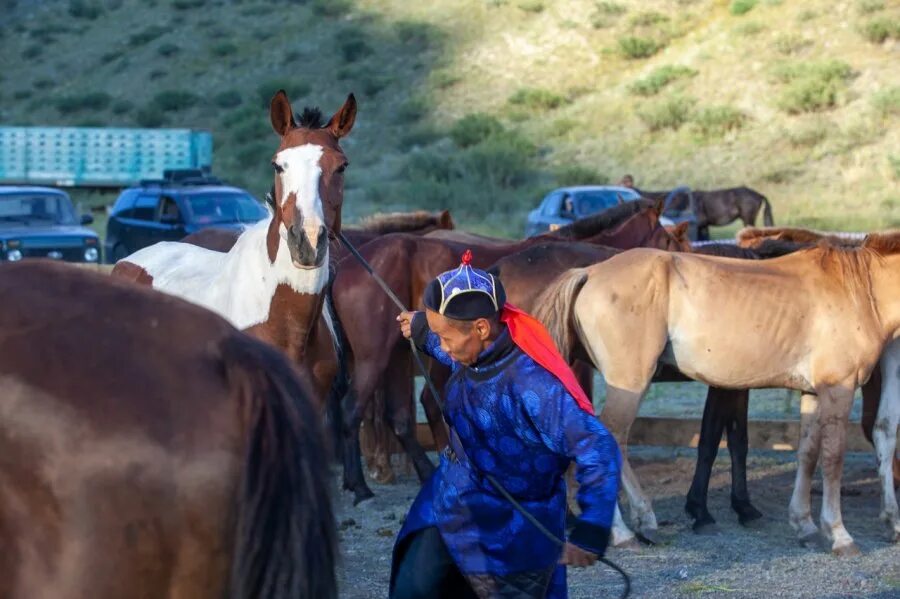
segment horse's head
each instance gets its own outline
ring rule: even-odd
[[[287,242],[293,264],[298,268],[311,269],[321,267],[327,259],[330,236],[340,231],[343,196],[343,173],[348,163],[338,141],[350,132],[355,120],[357,108],[354,96],[350,94],[342,107],[323,125],[319,109],[305,109],[299,124],[295,121],[290,103],[284,91],[280,90],[272,99],[270,113],[273,128],[282,140],[272,160],[274,171],[274,216],[270,225],[267,240],[269,259],[274,262],[281,239]]]
[[[652,206],[635,216],[643,221],[648,232],[646,236],[639,244],[641,246],[654,248],[666,251],[682,251],[689,252],[693,250],[687,234],[688,230],[688,223],[682,223],[673,227],[671,231],[661,225],[659,220],[664,208],[664,203],[663,199],[657,199]]]

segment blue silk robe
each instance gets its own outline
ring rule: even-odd
[[[555,376],[534,361],[514,344],[506,328],[469,368],[455,362],[441,350],[439,338],[429,330],[423,314],[417,314],[412,323],[414,341],[423,351],[453,369],[445,390],[444,417],[456,433],[451,435],[451,450],[441,455],[439,468],[424,485],[411,508],[395,545],[395,567],[402,551],[404,539],[424,527],[436,526],[456,564],[481,597],[504,596],[512,591],[515,596],[565,598],[566,594],[565,568],[556,566],[562,550],[527,521],[481,474],[490,473],[544,526],[561,538],[565,532],[566,488],[563,476],[571,460],[576,462],[576,477],[581,486],[577,497],[582,513],[568,541],[602,555],[608,541],[619,484],[621,457],[614,438],[594,416],[583,411]]]

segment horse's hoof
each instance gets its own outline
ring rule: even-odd
[[[860,555],[863,553],[861,551],[855,543],[851,542],[851,543],[837,547],[832,549],[832,554],[838,557],[844,558],[847,557],[855,557]]]
[[[354,506],[358,506],[362,502],[375,497],[374,493],[369,489],[367,488],[361,491],[356,491],[353,503]]]
[[[395,476],[393,470],[388,467],[377,467],[368,471],[368,473],[370,478],[377,483],[385,485],[395,483]]]
[[[743,526],[748,526],[753,522],[762,519],[763,515],[762,513],[749,503],[736,505],[731,506],[737,514],[739,523]]]
[[[636,537],[629,537],[629,538],[619,543],[613,545],[614,548],[621,550],[632,552],[637,552],[641,551],[642,547]]]
[[[697,522],[691,527],[694,533],[701,536],[714,536],[719,534],[721,530],[715,522],[702,522],[704,523]]]
[[[751,519],[739,518],[738,520],[741,525],[746,528],[752,530],[759,530],[765,528],[766,524],[766,520],[762,518],[762,514],[758,515],[760,516]]]
[[[888,533],[888,541],[892,543],[900,543],[900,530],[894,529]]]
[[[821,549],[822,545],[822,539],[818,532],[813,532],[799,537],[799,542],[802,547],[809,549]]]
[[[639,529],[636,533],[639,539],[651,545],[655,545],[659,544],[660,540],[659,535],[657,529],[653,528],[644,527]]]

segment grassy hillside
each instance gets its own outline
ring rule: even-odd
[[[309,0],[293,2],[226,2],[219,0],[0,0],[0,123],[204,127],[214,131],[216,173],[261,195],[272,180],[268,162],[277,141],[268,124],[267,100],[278,87],[287,87],[296,109],[311,103],[331,114],[351,90],[358,95],[360,109],[357,126],[344,145],[350,158],[346,211],[351,219],[379,209],[450,207],[461,224],[477,230],[520,235],[525,214],[547,189],[559,184],[614,181],[628,171],[642,188],[657,189],[685,183],[699,189],[749,184],[772,199],[777,223],[860,231],[900,225],[900,0],[643,0],[639,1],[553,0]]]

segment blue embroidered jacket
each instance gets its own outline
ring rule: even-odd
[[[515,346],[507,330],[468,367],[455,362],[440,349],[439,337],[429,330],[424,314],[417,314],[412,323],[414,341],[423,351],[453,369],[445,391],[444,417],[457,434],[451,434],[451,445],[457,460],[442,454],[438,470],[424,485],[412,506],[397,541],[398,547],[409,534],[429,526],[437,526],[451,556],[464,574],[504,575],[523,571],[546,570],[558,562],[561,549],[542,534],[493,488],[481,473],[490,473],[539,521],[561,539],[565,533],[566,487],[563,476],[571,460],[576,461],[576,477],[581,486],[577,497],[582,513],[568,541],[602,556],[607,545],[619,484],[621,457],[616,442],[598,419],[582,410],[556,377]],[[558,571],[549,597],[565,597],[564,569],[561,590]]]

